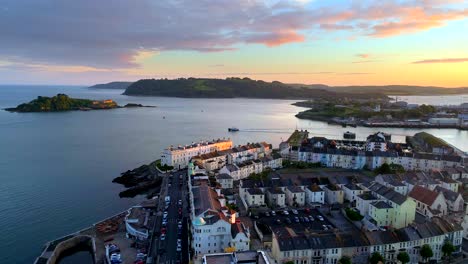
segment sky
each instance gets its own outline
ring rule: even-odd
[[[468,0],[248,0],[15,0],[0,0],[0,84],[62,84],[89,85],[114,81],[134,81],[147,78],[205,77],[211,78],[242,77],[289,83],[340,85],[382,85],[397,84],[451,87],[468,87]]]

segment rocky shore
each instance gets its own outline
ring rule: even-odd
[[[152,162],[153,163],[143,165],[137,168],[121,173],[121,176],[115,178],[112,182],[116,183],[121,184],[127,189],[119,193],[119,197],[134,197],[137,195],[145,194],[149,197],[152,197],[154,194],[159,192],[160,186],[162,182],[162,177],[158,175],[160,174],[156,166],[156,161]]]

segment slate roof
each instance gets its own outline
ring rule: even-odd
[[[384,201],[378,201],[370,203],[375,207],[379,209],[388,209],[393,208],[393,207],[389,205],[389,204]]]
[[[262,190],[258,188],[251,188],[247,189],[247,192],[251,195],[262,195],[264,194]]]
[[[453,202],[455,202],[458,197],[460,194],[451,190],[438,186],[437,186],[434,191],[443,194],[446,200]]]
[[[413,187],[413,188],[409,194],[409,196],[427,205],[432,206],[439,194],[440,193],[438,193],[418,185]]]
[[[229,174],[223,173],[222,174],[218,174],[216,177],[219,179],[233,179]]]
[[[399,205],[403,204],[406,201],[407,197],[397,192],[391,188],[389,188],[377,182],[375,183],[369,187],[370,190]]]

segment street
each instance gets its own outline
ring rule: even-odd
[[[162,183],[156,222],[153,239],[151,254],[153,258],[153,263],[165,263],[169,264],[182,263],[188,263],[188,226],[189,212],[187,188],[187,170],[176,171],[164,174],[164,179]],[[167,210],[167,225],[164,227],[162,223],[163,219],[163,213]],[[165,196],[170,196],[170,202],[166,210]],[[177,251],[178,243],[179,238],[181,242],[181,251]],[[179,232],[178,222],[182,223],[182,228]],[[161,239],[163,233],[165,233],[165,239]],[[180,206],[178,200],[181,200],[182,204]],[[181,215],[179,212],[179,207],[181,210]]]

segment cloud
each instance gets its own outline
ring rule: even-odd
[[[237,50],[241,45],[257,44],[272,47],[294,43],[305,42],[321,36],[322,31],[348,31],[353,38],[364,36],[380,38],[415,32],[441,26],[450,21],[467,18],[468,10],[464,1],[413,0],[409,1],[390,0],[342,1],[323,2],[302,0],[196,0],[140,0],[136,1],[120,0],[48,0],[34,1],[3,0],[0,18],[0,60],[12,63],[19,67],[19,63],[41,65],[51,65],[68,66],[73,68],[55,67],[41,67],[46,70],[137,69],[141,64],[159,54],[168,51],[227,52]]]
[[[360,53],[362,54],[356,54],[357,57],[365,59],[370,57],[370,54],[364,54]]]
[[[412,64],[423,64],[442,63],[457,63],[468,62],[468,58],[445,58],[441,59],[431,59],[416,61],[412,62]]]
[[[356,64],[368,63],[379,62],[376,60],[366,60],[362,61],[355,61],[351,63]]]

